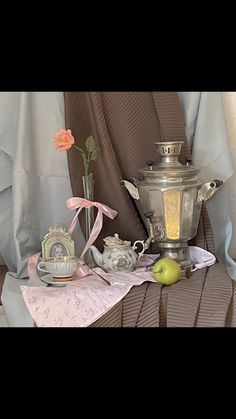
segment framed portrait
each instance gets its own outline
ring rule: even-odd
[[[59,226],[51,227],[50,226],[48,234],[44,238],[41,245],[42,249],[42,258],[46,259],[63,256],[75,256],[74,242],[64,228]]]

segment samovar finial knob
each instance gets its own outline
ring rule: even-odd
[[[158,152],[161,156],[161,164],[170,166],[171,165],[179,166],[181,164],[178,159],[179,156],[181,151],[181,148],[184,143],[184,141],[171,141],[167,142],[155,142],[158,148]]]

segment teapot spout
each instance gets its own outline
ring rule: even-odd
[[[134,186],[134,184],[125,180],[121,180],[120,184],[126,187],[126,188],[130,194],[134,199],[139,200],[139,194],[138,190],[136,186]]]
[[[203,184],[199,191],[198,190],[198,195],[197,200],[200,201],[206,201],[213,196],[217,189],[221,186],[222,186],[223,182],[222,180],[217,179],[213,181]]]
[[[99,267],[103,268],[103,263],[102,265],[103,260],[103,256],[99,251],[93,244],[90,248],[90,249],[92,252],[94,259],[96,263]]]

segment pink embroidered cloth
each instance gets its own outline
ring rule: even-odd
[[[23,298],[33,320],[38,327],[87,327],[105,314],[127,294],[134,285],[140,285],[146,281],[150,281],[155,282],[150,272],[145,270],[140,263],[140,267],[130,273],[108,274],[99,268],[95,268],[94,271],[106,278],[110,282],[111,286],[106,283],[103,279],[94,274],[82,278],[73,280],[63,288],[38,286],[40,287],[21,286]],[[141,260],[143,265],[151,264],[157,255],[153,257],[147,256]]]
[[[146,281],[155,282],[150,271],[146,271],[146,266],[151,265],[158,255],[143,255],[139,262],[137,269],[130,273],[123,273],[115,274],[105,273],[101,268],[95,268],[94,271],[101,275],[110,282],[111,286],[96,274],[92,274],[79,279],[75,279],[63,288],[36,286],[21,286],[23,298],[33,320],[38,327],[87,327],[105,314],[115,305],[125,297],[132,287],[140,285]],[[195,264],[194,270],[203,268],[214,264],[216,260],[214,255],[203,249],[189,245],[189,251],[191,259]]]

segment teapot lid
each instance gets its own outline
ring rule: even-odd
[[[189,161],[185,164],[181,164],[178,159],[180,154],[181,148],[184,143],[183,141],[171,141],[167,142],[156,142],[155,144],[157,145],[158,151],[161,157],[161,162],[153,166],[153,162],[147,162],[147,166],[139,171],[143,176],[151,178],[160,177],[176,178],[181,177],[190,177],[196,175],[200,172],[201,168],[191,165]]]
[[[118,237],[120,236],[116,233],[115,232],[114,236],[108,236],[102,240],[104,241],[106,246],[117,246],[130,244],[132,242],[124,241]]]

